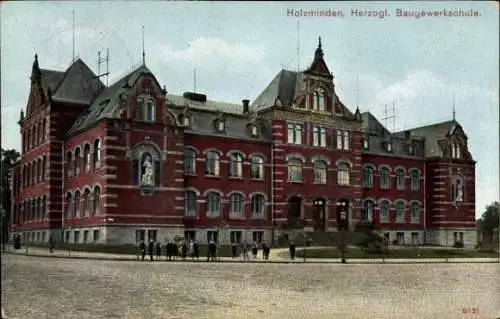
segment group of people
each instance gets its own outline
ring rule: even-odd
[[[199,243],[195,240],[183,240],[175,242],[169,241],[163,245],[159,242],[152,240],[147,244],[141,240],[138,247],[138,254],[143,262],[146,258],[146,254],[149,254],[150,260],[161,260],[163,249],[165,252],[166,260],[171,261],[181,257],[183,261],[189,258],[199,260],[200,252]],[[249,260],[249,246],[245,240],[241,244],[233,243],[232,246],[232,257],[234,258],[238,257],[238,246],[241,246],[243,260]],[[216,261],[218,248],[214,240],[210,240],[208,244],[207,261]],[[264,260],[269,260],[270,248],[265,242],[262,245],[262,254]],[[257,242],[254,242],[251,250],[253,258],[256,259],[258,254],[259,246]]]
[[[174,260],[178,257],[184,260],[188,257],[199,259],[199,246],[197,242],[193,240],[189,241],[185,241],[175,242],[168,241],[163,247],[160,242],[156,242],[151,239],[146,248],[146,244],[144,241],[140,241],[139,246],[139,253],[143,261],[145,260],[146,252],[148,252],[151,261],[153,261],[156,254],[156,260],[160,260],[162,255],[162,249],[165,248],[165,253],[166,259],[170,261]]]

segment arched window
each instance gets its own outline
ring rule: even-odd
[[[396,170],[396,177],[397,189],[400,190],[405,190],[406,183],[405,178],[405,172],[402,168]]]
[[[47,204],[47,197],[44,195],[42,198],[42,219],[45,219],[49,217],[48,215]]]
[[[74,203],[74,215],[76,218],[80,218],[80,192],[78,191],[75,192]]]
[[[184,192],[184,193],[185,216],[192,217],[197,217],[198,197],[196,193],[196,192],[190,190]]]
[[[40,145],[43,141],[43,132],[44,126],[43,122],[39,124],[38,129],[39,129],[38,136],[38,142]]]
[[[161,184],[161,153],[156,145],[150,144],[140,144],[134,148],[133,157],[133,178],[134,176],[133,184],[142,186],[143,187],[159,187]]]
[[[264,179],[264,159],[260,156],[254,155],[252,156],[251,157],[251,178],[254,179]]]
[[[36,146],[38,143],[38,124],[35,124],[33,128],[33,146]]]
[[[380,169],[380,188],[383,189],[389,189],[391,188],[391,184],[390,173],[389,169],[385,167],[384,167]]]
[[[65,166],[66,176],[69,178],[73,176],[73,170],[72,163],[73,161],[72,154],[69,150],[66,154],[66,162]]]
[[[220,169],[220,157],[218,153],[214,151],[207,151],[205,155],[205,175],[212,176],[219,176],[220,172],[219,167]]]
[[[45,137],[47,125],[47,122],[45,118],[44,117],[42,124],[42,140],[45,141]]]
[[[72,195],[69,191],[66,195],[66,218],[71,218],[72,214],[73,207],[72,202]]]
[[[417,169],[411,171],[411,190],[414,191],[420,191],[420,173]]]
[[[373,221],[374,207],[374,202],[370,200],[365,200],[363,204],[363,215],[364,221],[372,222]]]
[[[43,179],[43,172],[42,159],[38,159],[37,164],[37,181],[35,182],[40,183]]]
[[[419,223],[420,221],[420,206],[418,202],[413,202],[410,207],[411,215],[411,223]]]
[[[313,164],[314,183],[321,184],[326,184],[327,182],[327,164],[325,161],[321,160],[315,160]]]
[[[234,193],[229,196],[229,213],[231,217],[235,217],[240,218],[244,216],[244,205],[243,198],[242,194]]]
[[[255,218],[260,218],[264,217],[265,209],[265,197],[261,194],[254,194],[251,198],[251,207],[252,217]]]
[[[229,157],[229,176],[231,177],[235,177],[239,178],[242,177],[243,163],[243,156],[240,154],[236,153],[232,153]]]
[[[291,182],[302,182],[303,180],[303,171],[302,167],[303,163],[301,159],[297,158],[291,158],[288,162],[288,180]]]
[[[35,220],[41,220],[42,218],[42,213],[43,215],[42,208],[42,201],[40,197],[38,197],[36,201],[36,211],[35,209],[36,215]]]
[[[185,149],[184,152],[184,174],[192,176],[196,175],[196,154],[195,150],[191,149]]]
[[[451,190],[452,192],[452,200],[455,204],[460,203],[464,201],[464,183],[463,179],[459,176],[458,176],[453,179]]]
[[[89,144],[85,144],[84,149],[83,159],[84,161],[84,172],[87,173],[90,171],[90,146]]]
[[[384,200],[380,202],[380,217],[379,222],[381,223],[385,223],[389,222],[390,204],[388,201]]]
[[[79,176],[80,175],[81,163],[81,154],[80,147],[77,147],[75,151],[74,159],[75,169],[75,176]]]
[[[88,217],[89,215],[90,203],[90,191],[88,188],[84,190],[83,197],[83,209],[84,217]]]
[[[373,168],[369,166],[365,166],[363,169],[363,187],[366,188],[373,188],[374,182],[373,174],[374,176]]]
[[[93,211],[95,216],[98,216],[100,213],[101,202],[100,201],[100,194],[101,192],[99,186],[95,186],[93,192],[93,198],[94,200],[93,205],[94,203]]]
[[[337,167],[337,183],[340,185],[350,185],[350,166],[346,163],[339,163]]]
[[[210,218],[219,217],[220,215],[221,203],[219,194],[215,192],[208,192],[206,196],[206,216]]]
[[[101,143],[100,139],[95,139],[93,147],[94,146],[93,151],[94,149],[93,156],[93,161],[94,169],[100,168],[101,164]]]
[[[44,154],[42,161],[42,173],[41,180],[42,182],[45,181],[49,172],[49,168],[47,168],[48,163],[47,162],[46,157]]]
[[[404,223],[405,221],[405,203],[401,201],[397,201],[395,205],[396,215],[396,223]]]

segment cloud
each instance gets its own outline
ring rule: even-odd
[[[223,59],[229,62],[234,62],[241,63],[250,62],[254,63],[263,61],[267,54],[264,50],[243,43],[231,44],[219,38],[198,38],[187,45],[187,47],[182,49],[176,49],[169,46],[164,46],[160,48],[160,55],[168,61],[175,61],[188,63],[192,63],[193,59],[197,63],[207,63],[211,61],[215,58],[219,59]]]

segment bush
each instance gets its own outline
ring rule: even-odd
[[[464,248],[464,246],[463,242],[457,241],[453,244],[454,249],[455,248]]]

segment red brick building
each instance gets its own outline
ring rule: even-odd
[[[22,138],[22,159],[13,172],[13,228],[34,242],[46,242],[50,236],[71,242],[102,243],[133,243],[140,239],[154,238],[160,240],[177,236],[194,237],[202,243],[211,237],[222,242],[246,240],[273,240],[280,232],[280,225],[288,220],[304,220],[304,231],[336,231],[341,211],[346,211],[350,226],[362,221],[371,221],[381,235],[404,242],[452,243],[461,239],[467,245],[475,244],[475,163],[467,149],[467,137],[459,123],[454,120],[400,132],[390,132],[369,112],[352,111],[340,101],[331,74],[325,62],[320,42],[309,69],[301,72],[281,70],[254,101],[243,100],[241,105],[212,101],[203,94],[187,92],[182,95],[173,95],[160,85],[151,71],[144,64],[108,87],[100,82],[84,62],[78,59],[66,71],[40,70],[37,56],[33,64],[28,104],[19,121]]]

